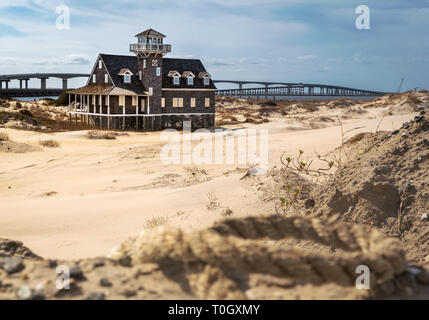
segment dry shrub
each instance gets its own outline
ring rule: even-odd
[[[148,219],[146,219],[146,221],[144,224],[144,228],[149,229],[158,227],[167,223],[168,219],[169,218],[165,217],[159,216],[160,217],[155,217]]]
[[[117,138],[119,136],[125,136],[129,134],[125,133],[112,132],[98,131],[94,130],[92,131],[88,131],[88,134],[87,132],[86,136],[88,139],[97,140],[97,139],[102,140],[113,140]]]
[[[39,144],[43,146],[43,147],[54,148],[58,148],[62,145],[57,141],[52,139],[47,139],[49,140],[39,140]]]
[[[352,144],[360,141],[364,138],[365,134],[366,133],[359,133],[357,134],[348,140],[347,142]]]
[[[208,198],[207,209],[209,210],[213,210],[217,209],[220,205],[220,204],[215,194],[214,193],[210,193],[208,194]]]
[[[9,141],[10,139],[7,133],[8,132],[0,132],[0,141]]]
[[[227,207],[223,209],[221,215],[227,217],[232,215],[233,213],[233,211],[228,207]]]

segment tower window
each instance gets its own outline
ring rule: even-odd
[[[149,87],[149,95],[152,96],[153,94],[153,87]]]
[[[194,80],[193,77],[189,77],[187,78],[188,80],[188,85],[193,85],[194,84]]]
[[[205,107],[210,107],[210,98],[205,98]]]
[[[165,108],[165,98],[161,98],[161,107],[164,108]]]
[[[127,83],[131,83],[131,76],[132,75],[126,74],[124,76],[124,82]]]
[[[204,79],[204,85],[206,85],[206,86],[210,84],[210,78],[206,77]]]
[[[99,69],[102,69],[102,62],[100,58],[99,63]]]
[[[139,71],[139,80],[142,80],[142,71]]]
[[[191,101],[191,107],[196,107],[196,98],[191,98],[190,103]]]
[[[156,76],[160,76],[161,74],[161,69],[162,68],[158,67],[156,69]]]
[[[108,76],[109,75],[105,74],[105,83],[108,83]]]
[[[174,81],[174,85],[179,85],[180,83],[180,77],[178,76],[174,76],[173,81]]]
[[[147,66],[147,61],[145,58],[143,61],[143,68],[146,68]]]
[[[94,73],[93,77],[92,81],[93,79],[93,83],[96,83],[96,76]]]

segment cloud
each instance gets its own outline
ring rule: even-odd
[[[103,1],[99,0],[0,0],[0,36],[2,40],[0,58],[2,73],[19,71],[26,72],[62,71],[67,72],[89,72],[98,53],[129,54],[128,45],[135,41],[134,35],[147,27],[152,27],[167,35],[166,42],[173,44],[170,57],[201,58],[214,77],[298,82],[302,81],[336,83],[351,86],[366,86],[382,90],[390,86],[389,81],[405,74],[414,74],[414,86],[429,86],[426,75],[429,71],[427,53],[429,49],[429,19],[429,1],[400,1],[379,0],[368,4],[371,10],[371,29],[364,33],[354,27],[356,17],[354,8],[360,3],[350,0],[219,0],[144,0],[140,1],[124,0]],[[55,28],[56,15],[55,8],[61,4],[69,5],[71,10],[71,30],[59,30]],[[30,55],[22,49],[23,43],[32,50]]]

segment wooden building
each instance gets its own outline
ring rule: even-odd
[[[167,53],[171,52],[171,45],[164,43],[164,35],[151,28],[137,35],[138,43],[130,45],[130,50],[135,56],[100,54],[97,59],[86,85],[80,88],[68,91],[69,97],[69,108],[70,120],[74,117],[84,123],[97,126],[101,129],[128,130],[160,130],[166,128],[180,128],[185,120],[191,120],[193,128],[202,128],[214,126],[215,112],[215,92],[216,88],[209,74],[199,59],[185,59],[163,58]]]

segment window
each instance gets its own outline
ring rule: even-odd
[[[149,95],[152,96],[153,94],[153,88],[151,87],[149,87]]]
[[[103,61],[99,60],[99,69],[102,69],[102,62]]]
[[[96,83],[96,76],[94,73],[93,77],[92,81],[93,79],[93,83]]]
[[[105,74],[105,83],[108,83],[108,76],[109,75]]]
[[[206,85],[206,86],[210,84],[210,78],[206,77],[204,79],[204,85]]]
[[[124,82],[127,83],[131,83],[131,76],[132,75],[126,74],[124,76]]]
[[[173,107],[183,107],[183,98],[173,98]]]
[[[142,80],[142,71],[139,71],[139,80]]]
[[[196,107],[196,98],[191,98],[191,102],[190,100],[191,104],[191,107]]]
[[[194,83],[194,79],[195,78],[191,77],[186,78],[188,79],[188,85],[193,85]]]
[[[162,98],[161,101],[161,107],[164,108],[165,108],[165,98]]]
[[[146,68],[147,66],[147,61],[145,58],[143,61],[143,68]]]
[[[180,77],[178,76],[174,76],[173,81],[174,81],[174,85],[179,85],[180,83]]]
[[[205,107],[210,107],[210,98],[205,98]]]
[[[158,67],[156,69],[156,76],[160,76],[161,74],[161,69],[162,68]]]

